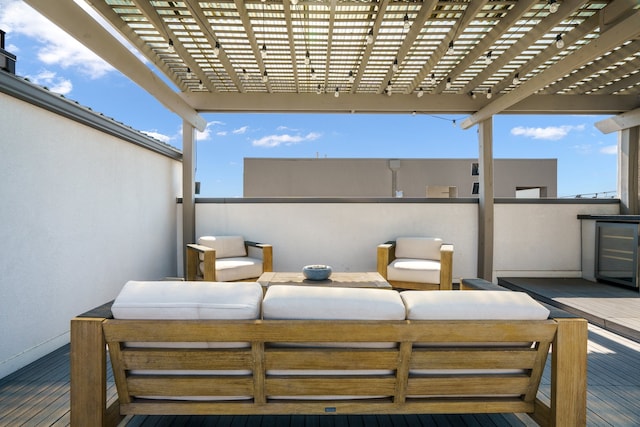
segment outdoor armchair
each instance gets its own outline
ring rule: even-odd
[[[197,244],[188,244],[186,248],[187,265],[186,270],[186,279],[191,281],[197,280],[227,282],[234,281],[255,280],[264,272],[273,271],[272,245],[245,240],[242,236],[204,236],[199,238]]]
[[[400,237],[394,241],[390,241],[377,246],[377,270],[394,288],[424,290],[452,290],[453,245],[443,243],[441,238],[425,237]]]

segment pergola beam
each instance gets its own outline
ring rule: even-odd
[[[426,0],[422,5],[413,23],[396,54],[396,58],[399,64],[401,64],[407,54],[417,38],[420,34],[425,23],[432,13],[437,4],[437,0]],[[393,65],[388,68],[386,75],[383,80],[383,84],[379,88],[378,93],[383,93],[385,89],[384,81],[385,82],[391,81],[394,74]]]
[[[462,18],[455,23],[436,49],[425,63],[419,72],[408,87],[407,93],[413,92],[421,83],[428,74],[440,61],[444,56],[448,48],[448,44],[453,38],[456,33],[462,33],[464,30],[476,16],[477,14],[488,1],[489,0],[472,0],[462,13]]]
[[[165,23],[154,7],[146,0],[133,0],[133,3],[155,28],[160,35],[167,38],[172,41],[177,51],[184,52],[181,56],[182,59],[210,92],[216,92],[215,88],[212,83],[195,60],[188,53],[177,36],[173,31],[168,24]],[[171,70],[164,67],[165,61],[154,53],[150,58],[157,67],[162,70],[167,77],[177,86],[184,90],[184,85],[181,80],[176,78],[176,76]]]
[[[152,95],[167,108],[177,114],[202,132],[206,126],[206,120],[199,115],[190,105],[168,86],[150,69],[72,0],[60,0],[53,2],[49,0],[26,0],[24,1],[80,42]]]
[[[376,18],[371,29],[374,36],[374,43],[370,44],[366,44],[354,81],[351,88],[351,93],[355,93],[360,82],[365,73],[366,68],[373,50],[373,47],[375,43],[375,35],[378,33],[382,23],[385,12],[390,0],[382,0],[377,6]],[[372,8],[376,8],[375,3],[371,3],[373,4]],[[374,14],[373,10],[370,14]]]
[[[501,112],[547,85],[566,75],[567,70],[578,68],[622,44],[628,39],[637,37],[640,33],[640,11],[635,11],[626,18],[595,39],[591,42],[558,62],[512,91],[500,97],[462,122],[461,127],[466,129],[492,116]]]
[[[185,4],[194,19],[202,30],[210,46],[215,47],[216,42],[218,42],[218,38],[213,28],[209,23],[200,6],[191,2],[185,2]],[[236,88],[240,92],[244,92],[244,87],[237,73],[227,55],[224,49],[224,45],[219,48],[218,59],[223,66],[225,71],[233,82]],[[205,79],[201,80],[205,83],[205,86],[209,87],[208,79],[205,74]],[[188,52],[185,48],[183,52],[187,53]],[[191,55],[188,55],[188,59],[191,59]],[[183,60],[188,61],[184,57]]]
[[[595,123],[595,127],[599,129],[602,133],[607,134],[638,126],[640,126],[640,108],[620,114],[616,116],[605,119]]]
[[[582,4],[582,0],[567,0],[562,2],[557,12],[547,16],[500,55],[488,66],[461,89],[458,93],[467,93],[474,90],[542,37],[556,26]],[[538,55],[536,61],[531,61],[518,69],[518,73],[523,78],[542,63],[557,54],[559,49],[554,44]],[[585,34],[597,27],[598,17],[594,15],[565,36],[566,45],[572,44]],[[492,92],[499,93],[513,83],[510,76],[493,87]]]
[[[260,50],[247,10],[243,0],[235,0],[235,4],[246,35],[248,39],[254,56],[260,72],[260,76],[263,76],[265,71],[268,73],[264,62],[260,53]],[[271,92],[271,86],[268,80],[265,84],[267,92]],[[266,19],[264,15],[262,19]]]
[[[299,113],[358,113],[421,114],[472,114],[490,103],[483,97],[473,99],[467,95],[447,94],[436,95],[426,94],[420,99],[413,94],[396,94],[389,96],[374,94],[345,94],[336,99],[331,93],[319,95],[314,94],[276,93],[248,94],[226,93],[218,93],[213,96],[206,93],[185,93],[181,95],[188,103],[201,112],[213,113],[246,112]],[[587,96],[573,95],[532,95],[502,111],[506,114],[614,114],[640,107],[640,100],[636,95],[591,95]]]
[[[498,39],[511,28],[511,26],[523,16],[537,1],[533,0],[528,0],[524,1],[520,0],[512,8],[508,10],[503,18],[495,25],[491,29],[474,47],[470,52],[466,53],[464,57],[452,70],[448,72],[448,76],[453,81],[477,60],[479,56],[489,49],[494,43]],[[446,81],[441,81],[434,89],[433,93],[440,93],[444,91],[446,87]]]

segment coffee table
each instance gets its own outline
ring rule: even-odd
[[[305,279],[302,272],[265,272],[257,280],[265,289],[272,285],[277,284],[320,286],[328,286],[358,288],[369,288],[392,289],[392,287],[378,272],[333,272],[328,280],[316,281]]]

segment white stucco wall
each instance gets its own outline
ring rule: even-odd
[[[474,276],[476,270],[477,204],[471,203],[283,203],[232,203],[228,204],[198,203],[196,207],[196,235],[239,234],[250,240],[271,243],[273,247],[275,271],[300,271],[304,265],[318,263],[331,265],[335,271],[376,271],[376,245],[400,236],[435,236],[455,245],[454,260],[454,278]]]
[[[72,317],[114,298],[127,279],[158,279],[176,274],[176,216],[175,201],[181,192],[181,162],[119,139],[11,97],[0,92],[0,222],[0,378],[68,342],[69,321]]]
[[[566,203],[552,204],[531,202],[533,203],[499,203],[495,204],[494,263],[494,280],[498,277],[582,277],[593,280],[593,276],[588,273],[593,270],[593,253],[590,258],[583,255],[583,248],[593,248],[594,235],[583,232],[582,222],[576,218],[581,214],[619,214],[619,204],[600,204]]]
[[[196,235],[242,235],[248,239],[272,244],[274,248],[274,271],[300,271],[305,264],[322,263],[329,264],[337,271],[376,271],[376,245],[399,236],[417,235],[442,237],[446,242],[454,244],[454,282],[464,277],[477,277],[478,204],[472,201],[457,203],[427,203],[387,202],[320,203],[285,202],[278,203],[196,203]],[[619,204],[578,201],[539,202],[523,203],[515,200],[511,202],[503,200],[495,204],[494,253],[493,281],[500,277],[580,277],[592,267],[593,257],[585,259],[582,246],[592,247],[592,235],[584,235],[578,214],[619,214]]]

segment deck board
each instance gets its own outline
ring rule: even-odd
[[[609,330],[589,324],[587,426],[640,426],[640,343],[623,337]],[[367,427],[472,426],[476,427],[517,426],[535,426],[534,422],[524,414],[466,414],[462,415],[393,415],[273,416],[143,416],[127,417],[121,425],[129,427],[197,426],[262,427],[344,427]],[[69,426],[69,346],[66,345],[22,369],[0,380],[0,426]],[[572,293],[568,288],[557,289],[564,299],[560,304],[569,304],[571,299],[590,295],[588,290],[576,290]],[[541,382],[538,397],[547,401],[550,391],[549,360]],[[609,319],[616,319],[603,309],[609,302],[596,303],[598,315],[588,313],[591,317],[605,316]],[[115,389],[109,372],[108,398],[115,399]],[[557,283],[552,286],[537,282],[535,290],[558,287]],[[628,303],[615,297],[609,296],[622,305]],[[613,292],[615,296],[618,290],[605,289],[606,293]]]
[[[524,291],[530,294],[537,299],[576,314],[589,320],[589,322],[633,340],[640,342],[640,293],[634,289],[594,282],[579,278],[499,278],[499,284],[510,289]]]

